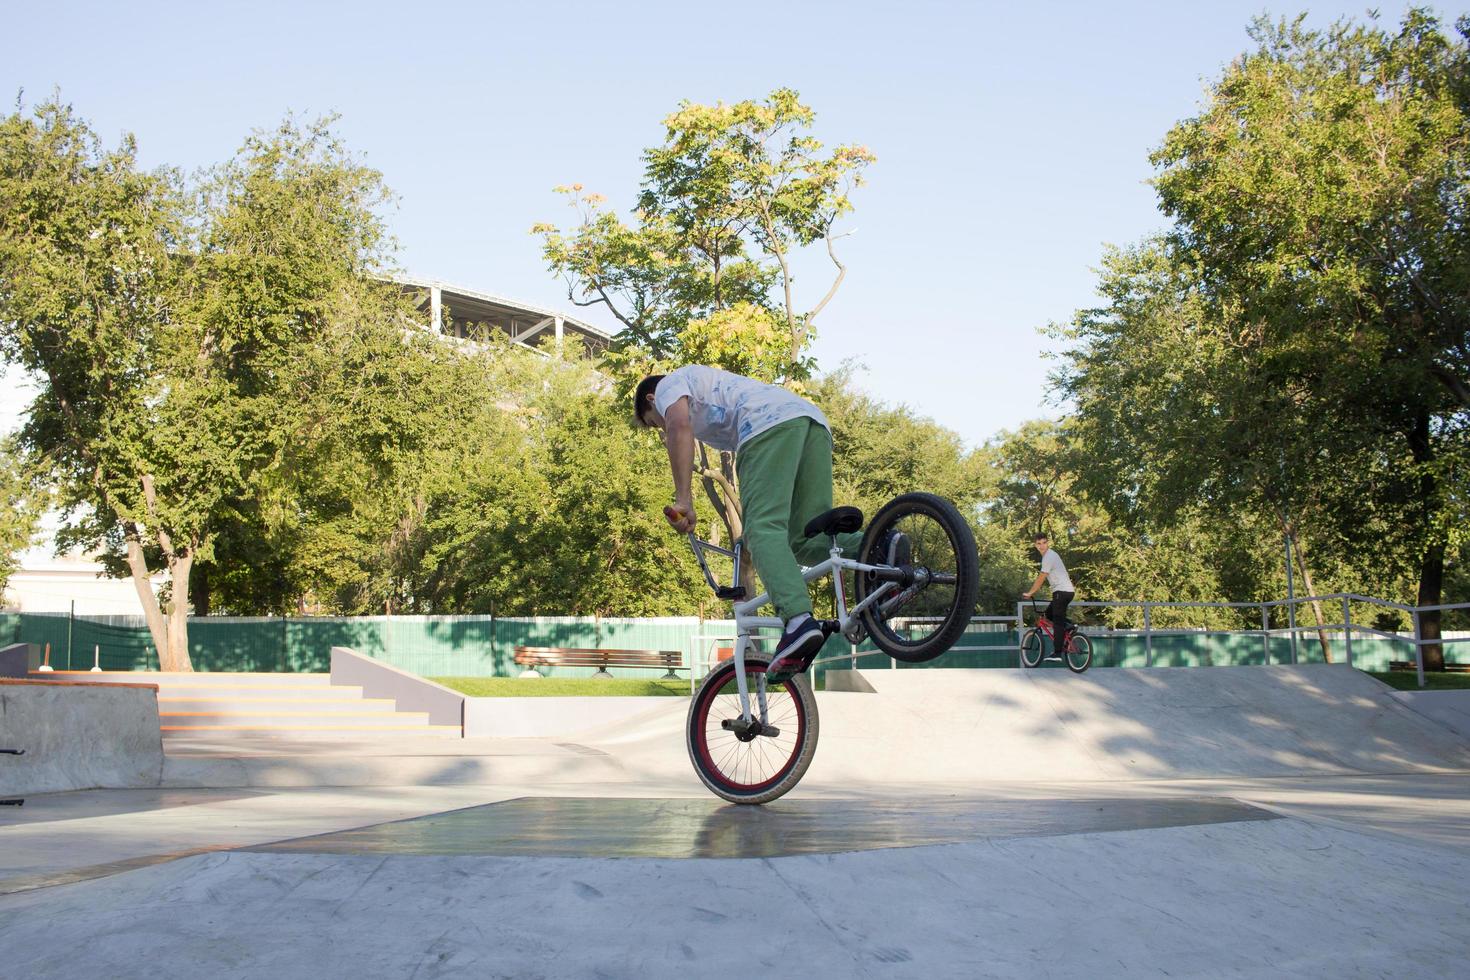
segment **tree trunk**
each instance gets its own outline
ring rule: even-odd
[[[1427,547],[1422,566],[1417,602],[1419,606],[1439,605],[1442,598],[1443,568],[1445,547],[1443,542],[1434,542]],[[1441,625],[1441,610],[1419,612],[1419,634],[1416,639],[1440,640],[1442,636]],[[1425,671],[1442,671],[1446,669],[1443,643],[1431,643],[1421,647]]]
[[[1298,567],[1302,575],[1304,585],[1309,596],[1315,596],[1316,592],[1299,537],[1294,527],[1288,527],[1288,535],[1297,558]],[[1318,629],[1319,640],[1326,663],[1333,663],[1331,649],[1325,632],[1322,628],[1324,624],[1324,619],[1320,601],[1313,600],[1311,604]]]
[[[170,560],[172,607],[169,614],[168,635],[170,671],[193,672],[188,643],[188,619],[189,611],[188,594],[190,575],[193,559],[193,552],[189,551],[181,556]]]
[[[1417,605],[1421,606],[1441,604],[1445,545],[1435,532],[1433,516],[1438,489],[1431,467],[1433,458],[1428,415],[1423,415],[1416,420],[1413,430],[1407,434],[1412,456],[1420,472],[1420,502],[1423,509],[1423,528],[1427,539],[1419,583]],[[1441,639],[1441,612],[1437,610],[1419,613],[1420,632],[1417,639]],[[1438,642],[1420,647],[1425,671],[1445,671],[1443,645]]]
[[[210,597],[208,564],[191,572],[189,591],[190,604],[192,614],[196,616],[209,616],[210,604]]]
[[[130,571],[159,660],[161,670],[169,669],[165,665],[169,650],[168,641],[168,629],[163,614],[153,590],[137,527],[130,523],[125,525],[126,556]]]

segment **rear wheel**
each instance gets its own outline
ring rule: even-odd
[[[1077,673],[1082,673],[1088,669],[1092,656],[1092,646],[1089,638],[1079,632],[1074,632],[1069,640],[1065,657],[1069,669]]]
[[[1037,667],[1043,658],[1043,637],[1041,631],[1035,628],[1030,628],[1023,633],[1021,644],[1021,662],[1024,667],[1029,668]]]
[[[880,553],[880,543],[889,531],[897,531],[907,536],[911,549],[912,582],[884,583],[859,572],[854,589],[858,601],[887,585],[885,593],[861,614],[862,623],[876,645],[895,660],[920,663],[935,658],[951,648],[967,628],[978,597],[978,559],[973,535],[967,522],[951,502],[932,494],[914,493],[899,496],[880,510],[864,533],[860,560],[868,564],[885,564],[886,556]]]
[[[819,727],[816,703],[807,674],[799,674],[766,689],[767,724],[774,735],[741,729],[742,714],[734,659],[721,664],[706,677],[691,703],[686,732],[689,756],[703,784],[722,799],[741,804],[762,804],[778,798],[796,786],[811,763],[817,743]],[[744,659],[752,713],[759,719],[757,693],[764,679],[770,658],[748,652]]]

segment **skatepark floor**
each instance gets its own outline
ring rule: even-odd
[[[47,794],[0,812],[0,975],[146,977],[692,977],[735,972],[779,976],[1467,976],[1470,946],[1470,765],[1470,744],[1342,674],[1225,668],[1187,672],[1095,671],[1067,687],[1049,679],[962,677],[1011,672],[901,671],[872,694],[824,692],[819,760],[798,790],[767,808],[728,807],[705,792],[687,766],[677,707],[616,731],[388,753],[386,745],[302,744],[282,756],[263,746],[179,745],[188,772],[235,784]],[[362,781],[357,785],[272,785],[327,777]],[[430,783],[391,785],[394,769]],[[1215,774],[1198,771],[1218,754]]]

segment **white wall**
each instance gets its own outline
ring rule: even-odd
[[[66,612],[75,601],[75,612],[80,615],[142,615],[143,609],[131,579],[100,578],[101,564],[79,553],[51,556],[49,540],[45,545],[30,549],[20,555],[20,567],[10,576],[4,592],[3,605],[7,609],[25,612],[51,611]],[[163,582],[162,576],[156,576],[152,582],[155,595]]]

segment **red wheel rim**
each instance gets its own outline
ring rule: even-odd
[[[721,727],[722,720],[741,717],[734,667],[721,668],[728,676],[721,685],[708,684],[701,690],[696,711],[695,742],[701,765],[706,775],[732,792],[753,795],[775,786],[790,772],[799,757],[806,725],[805,710],[801,699],[793,693],[795,681],[787,681],[767,692],[768,721],[782,733],[774,738],[759,736],[748,742],[741,742],[737,736]],[[753,663],[747,666],[747,675],[764,674],[766,664]],[[753,711],[755,692],[752,683],[751,697]]]

